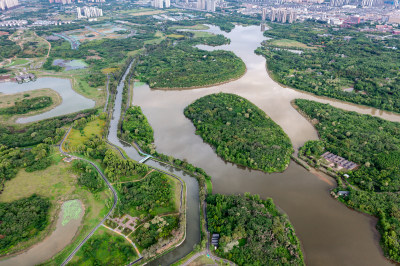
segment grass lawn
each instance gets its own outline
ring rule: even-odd
[[[10,67],[12,66],[25,64],[29,62],[29,60],[25,59],[16,59],[14,60],[9,64],[4,67]]]
[[[181,39],[185,37],[184,35],[176,34],[171,34],[167,35],[167,37],[175,39]]]
[[[147,10],[139,10],[139,12],[136,12],[136,9],[135,12],[130,12],[130,15],[133,16],[140,16],[151,15],[155,15],[165,13],[168,11],[158,10],[154,10],[149,9],[149,10],[145,11]]]
[[[198,25],[190,26],[175,26],[168,28],[171,29],[183,29],[200,30],[206,30],[210,28],[206,25],[202,24],[196,24]]]
[[[204,38],[215,36],[214,34],[208,32],[198,31],[191,31],[189,32],[193,33],[195,38],[197,38],[206,37]]]
[[[86,141],[92,136],[101,136],[104,129],[105,123],[105,121],[98,118],[97,118],[89,123],[88,122],[83,131],[83,135],[78,129],[72,129],[70,133],[64,146],[66,148],[70,151],[76,151],[77,147],[82,144]]]
[[[133,261],[135,261],[138,257],[133,246],[123,237],[101,226],[92,237],[85,244],[78,252],[72,260],[71,259],[70,265],[99,265],[99,263],[102,265],[126,265]]]
[[[300,42],[294,40],[282,39],[276,39],[278,40],[273,39],[275,40],[270,40],[268,43],[271,45],[279,46],[284,47],[298,48],[309,49],[317,49],[316,47],[312,47]]]
[[[34,90],[32,91],[13,94],[0,94],[0,108],[5,108],[9,107],[14,106],[16,101],[20,101],[24,99],[30,99],[36,97],[48,96],[52,98],[53,104],[49,107],[38,110],[32,111],[26,114],[16,115],[8,116],[10,115],[0,115],[0,122],[3,123],[10,124],[14,123],[15,119],[19,117],[23,117],[30,116],[45,112],[50,110],[62,103],[62,99],[60,95],[56,91],[49,89],[40,89],[38,90]]]
[[[208,256],[202,255],[204,256],[201,256],[196,259],[191,263],[188,265],[193,266],[211,265],[216,265],[216,264],[212,259],[207,257]]]
[[[213,188],[211,180],[206,179],[205,182],[207,190],[207,194],[212,194],[212,186]]]

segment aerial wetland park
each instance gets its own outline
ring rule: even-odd
[[[166,0],[144,1],[0,0],[0,266],[29,265],[361,265],[396,265],[400,263],[400,63],[400,24],[390,22],[398,7],[372,0],[373,9],[365,0],[350,8],[339,1],[298,2],[310,8],[307,12],[290,1],[172,1]]]

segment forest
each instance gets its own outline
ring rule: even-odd
[[[244,196],[238,195],[228,195],[215,194],[207,196],[207,213],[208,225],[210,234],[220,234],[219,245],[216,251],[217,255],[230,260],[239,265],[304,265],[303,256],[299,240],[295,234],[294,230],[287,217],[279,212],[271,199],[263,200],[257,195],[244,194]]]
[[[400,78],[398,74],[399,70],[400,50],[391,48],[400,46],[400,37],[384,38],[376,37],[364,32],[360,32],[356,29],[345,29],[335,30],[331,28],[322,26],[317,23],[307,22],[287,25],[269,24],[271,29],[265,32],[266,37],[271,37],[275,40],[287,40],[296,41],[311,48],[307,49],[299,47],[283,47],[302,50],[300,55],[275,46],[272,42],[264,42],[263,46],[257,49],[256,52],[266,57],[268,70],[272,72],[272,77],[284,85],[316,94],[391,111],[400,112]]]
[[[133,182],[123,183],[119,189],[121,195],[120,199],[121,203],[118,210],[121,214],[128,213],[133,216],[139,216],[143,213],[143,218],[151,218],[160,212],[176,212],[175,208],[173,186],[166,175],[156,171],[154,171],[141,181],[137,182]]]
[[[280,172],[285,170],[288,166],[293,149],[289,138],[280,127],[261,110],[256,106],[247,100],[234,94],[219,93],[205,96],[197,100],[185,108],[184,112],[185,116],[191,120],[196,128],[196,134],[199,134],[203,139],[206,142],[216,149],[216,153],[225,160],[234,163],[267,172]]]
[[[346,172],[349,176],[346,181],[351,183],[349,197],[340,197],[339,199],[350,207],[373,215],[379,218],[378,229],[382,235],[381,244],[386,256],[400,263],[400,198],[399,194],[400,188],[400,124],[375,117],[342,110],[329,105],[301,99],[297,99],[294,104],[310,119],[312,119],[319,134],[321,140],[308,142],[299,152],[317,159],[323,152],[328,151],[353,161],[360,165],[359,169]]]
[[[51,97],[45,96],[41,96],[43,97],[36,97],[29,99],[24,99],[20,101],[16,101],[13,106],[8,107],[4,108],[0,108],[0,114],[10,115],[19,114],[25,114],[32,111],[43,109],[50,106],[53,102]]]
[[[75,160],[73,163],[73,168],[78,175],[78,183],[79,185],[84,187],[91,191],[93,193],[95,193],[101,191],[105,188],[104,180],[101,177],[96,169],[89,163],[85,161],[81,160]]]
[[[179,220],[177,216],[172,215],[170,216],[162,216],[164,217],[157,216],[148,222],[147,222],[142,226],[135,230],[133,237],[140,247],[144,248],[148,248],[153,245],[157,243],[158,240],[162,238],[166,238],[170,237],[173,230],[177,228],[179,224]]]
[[[146,146],[154,142],[154,135],[153,130],[149,123],[148,123],[147,119],[143,114],[141,110],[140,106],[132,106],[128,108],[124,118],[122,126],[123,132],[123,138],[130,142],[134,141],[141,147]]]
[[[8,39],[8,36],[4,35],[6,36],[0,36],[0,48],[1,46],[0,55],[0,61],[3,61],[1,60],[11,58],[13,57],[19,53],[21,52],[21,47],[12,41]]]
[[[90,116],[96,112],[95,108],[82,111],[78,114],[76,113],[68,115],[44,120],[40,121],[24,126],[12,126],[0,125],[0,144],[10,147],[26,147],[35,145],[41,143],[46,140],[55,143],[59,141],[64,134],[64,130],[61,128],[77,119]]]
[[[138,79],[149,84],[150,88],[183,88],[203,86],[207,86],[224,82],[229,80],[238,78],[245,73],[246,67],[242,60],[231,52],[219,50],[210,52],[198,49],[184,42],[176,44],[167,40],[158,45],[148,49],[148,55],[143,58],[136,68],[135,74]]]
[[[38,234],[40,231],[44,230],[48,223],[48,218],[47,218],[50,206],[50,202],[49,199],[37,195],[33,195],[28,198],[26,198],[7,203],[0,202],[0,255],[5,255],[10,248],[17,244],[27,240]]]

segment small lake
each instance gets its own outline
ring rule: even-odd
[[[6,260],[0,261],[0,266],[27,266],[40,264],[50,259],[55,255],[62,250],[71,242],[77,231],[81,223],[84,213],[82,203],[80,200],[71,200],[63,203],[57,222],[56,229],[51,234],[51,235],[25,252]],[[65,206],[70,204],[79,204],[81,208],[79,213],[77,213],[72,219]]]
[[[87,68],[88,65],[82,60],[71,60],[55,59],[52,64],[54,66],[59,66],[65,69],[64,70],[64,71],[68,71],[72,70],[81,69]]]
[[[44,78],[39,78],[34,82],[20,84],[13,82],[0,83],[0,93],[8,94],[12,94],[29,91],[40,89],[49,88],[55,91],[60,95],[62,99],[62,103],[58,106],[46,112],[40,114],[27,117],[18,118],[16,121],[18,123],[26,123],[38,121],[54,117],[68,114],[95,107],[95,101],[87,98],[79,94],[73,90],[70,80],[66,79],[47,77],[42,77]]]

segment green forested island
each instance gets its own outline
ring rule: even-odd
[[[219,194],[207,195],[207,212],[209,231],[212,233],[220,234],[219,248],[215,252],[220,256],[226,258],[240,265],[304,265],[303,257],[299,240],[295,234],[294,230],[287,217],[279,212],[271,199],[263,200],[257,195],[251,195],[247,194],[243,196],[237,195],[228,196]]]
[[[284,171],[288,165],[293,149],[289,138],[280,127],[261,110],[256,106],[247,100],[237,95],[224,93],[220,93],[205,96],[197,100],[185,108],[184,115],[192,121],[196,128],[196,133],[200,135],[204,141],[208,143],[216,149],[217,154],[226,160],[237,164],[247,166],[253,169],[261,170],[267,172],[277,172]]]
[[[373,35],[368,32],[361,32],[356,29],[337,29],[310,22],[286,25],[276,24],[268,24],[272,28],[263,34],[274,39],[264,42],[263,46],[257,49],[257,53],[266,56],[268,70],[272,72],[272,77],[283,84],[298,89],[308,91],[317,95],[322,95],[391,111],[400,112],[400,99],[398,95],[400,91],[400,79],[398,74],[400,51],[391,47],[400,47],[400,38],[395,36],[391,38],[384,38],[378,35]],[[301,50],[301,54],[294,53],[286,49],[294,49]]]
[[[359,169],[346,172],[349,176],[346,181],[352,185],[346,188],[351,191],[348,196],[338,198],[350,207],[379,217],[378,229],[382,236],[381,243],[385,253],[389,258],[398,262],[400,261],[400,143],[400,124],[375,117],[342,110],[329,105],[301,99],[297,99],[295,103],[301,111],[313,121],[321,139],[320,141],[309,141],[300,150],[300,154],[316,159],[326,151],[339,155],[360,165]],[[336,190],[343,190],[342,187]]]
[[[148,55],[142,59],[135,71],[137,77],[142,81],[148,83],[151,88],[185,88],[207,86],[225,82],[234,79],[238,78],[245,73],[246,67],[243,61],[231,52],[219,50],[210,52],[198,49],[186,43],[180,43],[175,45],[169,42],[164,43],[151,49]]]
[[[152,128],[148,122],[146,117],[143,114],[140,106],[132,106],[128,108],[128,109],[125,115],[122,126],[123,132],[123,138],[129,141],[135,141],[139,146],[145,148],[147,153],[146,146],[154,142],[154,133]]]

